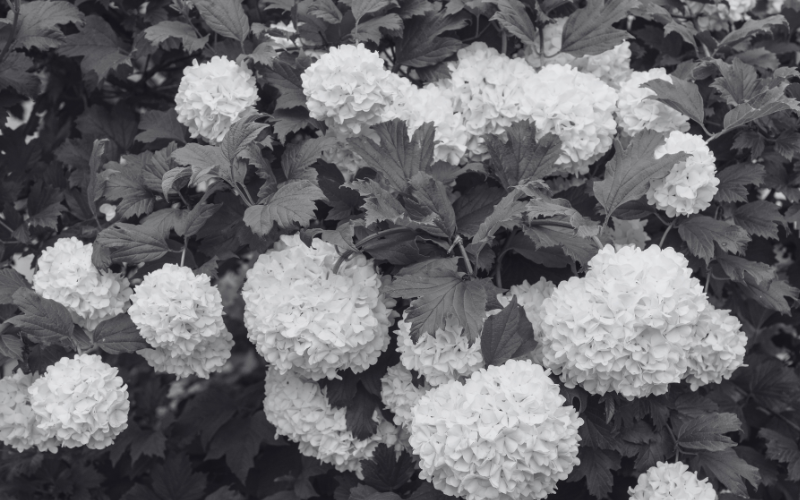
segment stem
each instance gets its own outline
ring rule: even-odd
[[[183,267],[187,248],[188,244],[188,238],[184,238],[184,244],[182,249],[181,254],[180,266]]]
[[[539,47],[539,51],[540,67],[543,67],[545,65],[544,58],[544,33],[543,31],[544,27],[540,27],[538,31],[540,45]]]
[[[704,286],[704,294],[706,294],[707,295],[711,277],[712,275],[710,268],[707,267],[706,272],[707,270],[707,275]]]
[[[0,226],[6,229],[9,233],[13,234],[14,230],[7,225],[1,220],[0,221]]]
[[[12,45],[15,40],[17,34],[18,22],[20,16],[21,2],[20,0],[14,0],[14,5],[13,9],[14,13],[14,19],[12,25],[11,32],[7,41],[0,55],[0,61],[3,61],[8,53]]]
[[[496,260],[495,275],[495,283],[498,288],[503,288],[502,283],[502,279],[501,275],[502,269],[502,260],[505,254],[510,251],[510,244],[516,235],[519,230],[516,230],[510,234],[503,247],[501,251],[498,255]]]
[[[406,232],[411,231],[407,228],[393,228],[384,230],[365,237],[354,244],[357,249],[364,245],[381,237],[402,232]],[[343,262],[345,262],[356,251],[350,250],[346,250],[339,258],[334,265],[333,270],[333,274],[338,274],[339,269]]]
[[[506,55],[507,55],[508,43],[508,34],[504,31],[502,31],[501,36],[501,54]]]
[[[660,241],[659,247],[663,248],[664,243],[669,232],[674,225],[677,219],[673,219],[667,227]]]
[[[458,247],[463,259],[464,259],[466,267],[468,272],[471,276],[476,276],[471,263],[460,237],[457,237],[456,244]],[[479,257],[480,256],[476,256],[476,262]]]
[[[550,219],[536,219],[528,222],[528,226],[548,225],[557,227],[561,227],[573,229],[575,228],[572,225],[566,222],[557,221]]]
[[[603,247],[603,245],[598,236],[593,236],[592,239],[595,244],[598,248],[598,249],[602,249]]]

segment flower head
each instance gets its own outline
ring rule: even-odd
[[[375,363],[389,343],[388,329],[396,315],[392,310],[396,302],[381,291],[383,280],[375,270],[373,262],[360,255],[342,264],[337,273],[332,271],[339,256],[334,246],[316,238],[308,248],[297,235],[284,235],[272,250],[260,256],[254,267],[248,271],[242,294],[245,301],[244,321],[251,341],[256,344],[257,350],[272,366],[283,372],[296,368],[303,375],[311,379],[337,378],[336,371],[350,368],[357,374]]]
[[[688,117],[669,106],[649,97],[657,95],[654,91],[640,85],[653,80],[673,81],[664,68],[653,68],[646,72],[633,72],[630,77],[623,81],[619,90],[619,98],[617,102],[617,120],[622,131],[630,137],[643,130],[652,130],[665,133],[675,130],[685,132],[689,130]]]
[[[190,268],[166,263],[162,268],[147,274],[141,284],[137,286],[131,299],[133,303],[128,312],[132,320],[137,326],[142,336],[152,348],[138,351],[157,371],[175,374],[180,379],[194,374],[207,379],[210,373],[222,367],[230,356],[233,340],[222,319],[223,308],[219,290],[210,284],[210,278],[204,274],[195,275]]]
[[[45,374],[33,382],[28,389],[31,407],[39,420],[38,426],[45,434],[54,436],[62,446],[69,447],[86,446],[91,449],[102,449],[111,445],[115,439],[127,426],[129,403],[127,388],[118,374],[117,369],[104,363],[98,355],[81,354],[73,358],[63,358],[47,368]]]
[[[252,108],[258,100],[258,91],[255,78],[252,73],[246,66],[240,65],[224,56],[215,56],[209,61],[199,65],[195,59],[192,65],[186,67],[175,98],[178,121],[188,127],[192,138],[202,137],[212,143],[218,143],[222,141],[232,125],[242,117],[247,109]]]
[[[42,452],[47,451],[55,453],[57,449],[57,443],[52,434],[44,431],[38,427],[39,419],[31,407],[28,389],[35,379],[35,375],[17,372],[0,380],[0,441],[20,452],[35,446]]]
[[[33,289],[44,298],[54,300],[69,309],[75,323],[89,330],[94,330],[100,322],[124,312],[128,304],[128,300],[132,292],[128,280],[108,271],[98,271],[91,261],[93,245],[83,243],[75,237],[59,239],[54,245],[45,249],[38,261],[38,269],[33,278]]]
[[[716,176],[715,156],[710,150],[702,137],[678,131],[672,131],[664,143],[655,150],[655,159],[660,158],[666,154],[685,153],[689,154],[689,158],[674,165],[665,178],[651,181],[647,194],[647,202],[664,211],[671,217],[678,215],[690,215],[706,209],[717,192],[719,180]]]
[[[388,368],[387,372],[381,379],[381,398],[386,408],[394,413],[394,423],[398,426],[406,428],[410,425],[412,418],[412,409],[418,400],[430,387],[427,383],[422,387],[417,387],[413,382],[413,374],[401,364],[398,364]]]
[[[658,462],[657,465],[651,467],[639,476],[637,485],[628,489],[630,500],[717,500],[717,495],[713,487],[707,479],[699,480],[696,474],[688,470],[688,465],[681,462],[672,463]]]
[[[729,379],[735,370],[743,364],[747,341],[747,336],[742,330],[740,321],[727,310],[716,309],[709,304],[699,317],[695,333],[696,344],[688,351],[688,368],[686,380],[691,384],[692,390],[710,383],[720,383],[725,379]]]
[[[413,408],[410,443],[420,460],[420,477],[431,481],[435,488],[448,495],[464,497],[468,500],[496,499],[503,500],[542,499],[556,490],[556,483],[567,478],[574,466],[578,465],[578,429],[583,423],[573,407],[565,404],[565,398],[560,395],[558,386],[548,378],[549,372],[527,360],[511,360],[500,366],[491,366],[476,372],[464,383],[452,381],[432,389],[421,397]]]
[[[691,274],[686,257],[670,248],[660,249],[656,245],[643,250],[629,246],[617,250],[608,245],[589,261],[589,270],[583,279],[575,277],[561,283],[545,302],[541,341],[545,365],[559,375],[568,388],[580,385],[590,393],[602,395],[609,391],[616,391],[628,399],[666,393],[668,384],[680,381],[687,369],[687,351],[693,344],[695,325],[707,302],[702,286]]]
[[[383,443],[391,447],[397,443],[397,429],[390,423],[383,419],[379,410],[375,410],[373,420],[378,424],[376,433],[365,440],[356,439],[347,428],[345,408],[333,408],[327,400],[326,389],[322,389],[317,383],[306,380],[293,371],[282,373],[273,366],[267,373],[265,385],[264,411],[268,421],[275,426],[278,435],[282,435],[299,444],[300,453],[333,465],[339,471],[352,471],[360,474],[362,460],[370,458],[378,445]]]

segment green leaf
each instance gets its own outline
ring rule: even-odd
[[[280,186],[276,192],[267,197],[263,204],[248,207],[244,214],[244,223],[259,235],[266,235],[271,231],[275,222],[280,227],[286,229],[294,227],[295,223],[305,225],[313,218],[317,200],[324,200],[324,195],[318,186],[309,181],[302,180],[288,182]]]
[[[471,343],[479,337],[483,324],[485,307],[487,296],[485,289],[480,280],[464,280],[464,274],[457,271],[455,260],[450,259],[439,260],[433,265],[416,274],[398,276],[390,286],[386,288],[386,293],[395,298],[415,299],[411,302],[406,321],[411,321],[411,336],[415,341],[423,333],[433,334],[436,330],[444,328],[446,320],[464,328],[464,333]]]
[[[786,19],[781,15],[776,15],[756,20],[749,20],[741,27],[727,34],[720,42],[715,52],[730,48],[742,41],[757,35],[772,34],[774,30],[788,31],[789,25]]]
[[[443,235],[449,237],[453,236],[456,226],[455,214],[447,195],[447,190],[442,183],[423,172],[418,172],[411,179],[409,196],[404,199],[406,211],[412,220],[420,221],[424,220],[427,223],[432,223],[441,230]]]
[[[112,108],[101,105],[94,105],[88,108],[76,121],[77,126],[83,137],[88,137],[96,139],[104,139],[108,138],[115,142],[121,151],[126,151],[134,144],[137,131],[138,114],[130,107],[123,103],[119,103]],[[116,159],[118,152],[110,149],[107,161]]]
[[[85,18],[85,25],[79,33],[68,35],[65,39],[65,44],[57,49],[58,54],[68,57],[82,57],[81,68],[84,73],[92,72],[97,75],[98,80],[105,80],[109,72],[124,64],[131,65],[131,60],[128,54],[123,52],[116,35],[107,22],[97,15],[90,15]]]
[[[117,223],[97,234],[97,241],[112,250],[112,258],[114,262],[123,262],[134,264],[156,260],[164,256],[170,250],[162,233],[157,230],[142,226],[121,223]]]
[[[22,315],[14,316],[7,321],[18,327],[34,342],[53,343],[63,344],[65,340],[71,337],[74,329],[73,321],[69,311],[61,304],[53,300],[43,298],[33,291],[26,288],[19,288],[13,295],[13,302],[23,311]]]
[[[443,32],[462,29],[469,21],[469,17],[461,15],[448,16],[443,12],[427,12],[423,15],[416,16],[405,22],[403,37],[395,40],[395,68],[402,65],[417,68],[434,65],[448,58],[462,47],[463,43],[456,38],[440,37]]]
[[[110,354],[116,354],[136,352],[141,349],[149,348],[150,346],[141,336],[137,327],[130,318],[127,312],[101,322],[93,331],[94,344],[104,351]]]
[[[666,177],[674,165],[688,158],[688,153],[667,154],[655,160],[655,151],[664,141],[664,135],[653,131],[647,130],[634,135],[626,149],[617,138],[614,142],[615,156],[607,163],[603,181],[595,182],[593,186],[594,193],[598,201],[606,210],[606,220],[624,203],[636,200],[645,195],[651,181]]]
[[[518,201],[521,194],[518,190],[513,190],[499,201],[494,207],[490,215],[483,220],[478,227],[473,238],[473,243],[477,243],[488,242],[498,230],[504,227],[513,227],[519,225],[522,221],[521,215],[527,210],[527,204],[523,202]]]
[[[268,431],[268,424],[263,412],[259,411],[249,418],[234,418],[221,427],[209,444],[206,460],[218,459],[224,456],[226,463],[230,469],[244,485],[246,481],[248,473],[254,466],[254,458],[258,453],[260,446]]]
[[[775,270],[769,265],[758,262],[751,261],[744,258],[734,256],[724,252],[717,252],[714,261],[717,262],[728,277],[735,281],[744,282],[753,282],[758,283],[765,282],[769,282],[776,279]]]
[[[403,22],[399,15],[395,13],[391,13],[373,18],[359,24],[353,28],[351,34],[355,40],[368,42],[379,43],[383,36],[382,30],[395,34],[401,33],[403,28]]]
[[[33,61],[23,54],[15,52],[10,52],[6,56],[0,63],[0,90],[10,87],[19,93],[27,97],[34,97],[40,93],[42,83],[38,75],[29,72],[33,67]]]
[[[573,259],[585,265],[589,260],[597,254],[598,249],[594,243],[590,240],[577,235],[575,229],[560,227],[543,225],[523,226],[523,233],[530,238],[538,248],[558,247],[567,255]]]
[[[166,111],[153,110],[149,110],[143,114],[137,128],[142,131],[135,136],[135,140],[144,143],[150,143],[160,139],[164,139],[172,141],[176,141],[182,144],[187,142],[186,128],[177,121],[177,113],[173,107]]]
[[[506,189],[516,186],[526,184],[531,181],[543,179],[552,173],[556,162],[561,153],[561,140],[553,134],[547,134],[537,141],[535,124],[527,122],[515,122],[507,131],[508,139],[505,144],[496,136],[490,136],[485,139],[494,167],[493,171]]]
[[[735,107],[725,114],[723,121],[724,132],[781,111],[792,110],[796,112],[800,111],[800,104],[796,99],[788,97],[784,94],[784,90],[788,85],[788,81],[785,81],[778,86],[767,88],[747,101]]]
[[[710,476],[720,482],[734,494],[744,497],[748,496],[747,489],[744,483],[745,479],[756,488],[760,482],[760,475],[757,469],[746,462],[737,455],[734,450],[729,448],[723,451],[713,452],[699,452],[691,461],[693,469],[702,469]]]
[[[783,223],[784,219],[779,210],[778,206],[770,202],[759,200],[737,207],[733,214],[734,222],[745,230],[748,234],[773,239],[778,239],[778,227],[776,222]]]
[[[273,67],[264,69],[263,74],[268,83],[279,90],[280,94],[276,104],[276,110],[298,107],[305,107],[306,103],[306,97],[303,92],[303,88],[301,75],[305,68],[296,64],[292,64],[286,61],[279,59],[273,61]],[[284,116],[284,121],[288,118]]]
[[[684,451],[692,452],[699,451],[721,451],[732,447],[737,444],[730,438],[724,435],[726,433],[740,431],[741,423],[733,413],[707,413],[681,423],[675,431],[678,444]]]
[[[189,458],[184,454],[168,456],[163,465],[154,466],[151,476],[153,480],[152,485],[153,490],[163,499],[176,500],[200,500],[204,495],[207,480],[205,474],[193,472]]]
[[[365,484],[381,492],[395,491],[403,487],[415,472],[414,461],[409,453],[403,451],[398,458],[394,450],[389,448],[386,444],[380,443],[374,452],[371,459],[361,461],[361,468]]]
[[[246,40],[250,31],[250,27],[248,19],[245,13],[240,0],[194,0],[193,3],[197,8],[201,16],[211,29],[223,37],[235,39],[242,43]]]
[[[358,486],[351,488],[347,500],[401,500],[401,498],[398,494],[391,492],[384,492],[382,493],[369,486],[363,485],[358,485]]]
[[[602,0],[588,0],[585,7],[577,10],[569,16],[563,30],[561,51],[579,57],[586,55],[596,55],[615,47],[631,36],[627,32],[613,28],[613,24],[627,16],[629,10],[638,6],[639,2],[635,0],[611,0],[606,3]]]
[[[750,239],[745,230],[735,225],[703,215],[693,215],[677,227],[680,235],[687,244],[691,253],[708,262],[714,255],[715,250],[714,243],[718,244],[724,251],[736,254],[743,252],[745,245]]]
[[[756,301],[765,307],[786,314],[791,314],[791,308],[785,297],[789,297],[793,299],[797,300],[800,295],[800,290],[788,284],[787,282],[780,279],[775,279],[768,282],[748,282],[744,284],[739,283],[739,285],[746,296]]]
[[[730,65],[721,61],[716,62],[722,76],[715,79],[711,86],[720,92],[728,105],[732,107],[745,102],[753,97],[759,86],[758,75],[754,67],[741,61],[736,57]]]
[[[485,184],[482,184],[461,195],[453,204],[453,209],[456,216],[456,224],[460,234],[470,237],[474,236],[482,223],[494,210],[495,205],[503,198],[505,194],[504,190],[496,187],[491,187]]]
[[[316,182],[317,176],[316,170],[309,168],[321,157],[324,150],[332,145],[333,140],[329,137],[320,137],[322,138],[309,139],[299,144],[288,144],[281,158],[281,165],[287,180],[298,180],[303,179]]]
[[[718,187],[718,191],[714,198],[715,201],[727,203],[730,202],[742,202],[747,201],[748,191],[746,186],[753,185],[757,187],[761,185],[764,179],[765,171],[763,165],[748,163],[744,163],[728,167],[718,172],[717,177],[720,181]]]
[[[342,13],[333,0],[313,0],[308,7],[308,13],[330,24],[339,24],[342,20]]]
[[[165,200],[169,199],[169,194],[178,192],[183,187],[189,184],[193,173],[192,167],[178,167],[165,172],[161,181],[161,190]]]
[[[11,48],[16,49],[38,49],[43,51],[61,46],[64,42],[64,35],[57,27],[72,23],[79,27],[83,26],[83,15],[77,7],[66,1],[38,1],[25,2],[20,5],[20,16],[17,26],[17,33]],[[7,17],[9,23],[13,22],[13,10],[9,10]]]
[[[180,165],[188,166],[192,168],[191,181],[192,185],[219,176],[221,171],[230,169],[230,162],[220,147],[208,145],[202,145],[195,143],[189,143],[173,152],[171,156],[174,161]]]
[[[657,100],[685,115],[703,127],[704,127],[704,104],[697,85],[693,83],[679,78],[675,76],[671,76],[671,82],[659,79],[655,79],[642,84],[641,87],[651,89],[657,94],[653,96],[647,98]]]
[[[406,226],[416,227],[419,226],[412,223],[408,218],[404,207],[391,192],[381,187],[377,182],[371,180],[351,181],[348,186],[362,195],[365,201],[363,207],[366,211],[366,216],[365,221],[367,225],[384,220],[388,220]]]
[[[486,318],[480,339],[481,345],[481,352],[486,366],[493,365],[500,366],[508,360],[528,353],[536,347],[536,342],[534,338],[533,326],[527,318],[524,308],[518,304],[517,297],[513,296],[511,302],[498,313]]]
[[[105,181],[105,186],[104,196],[109,200],[119,200],[116,210],[123,220],[152,212],[155,205],[155,197],[146,187],[143,176],[143,164],[147,162],[148,156],[153,156],[147,151],[142,158],[135,161],[129,156],[125,158],[129,161],[125,166],[115,162],[109,162],[104,173]]]
[[[620,454],[614,451],[608,451],[587,447],[581,447],[579,453],[580,465],[573,470],[568,479],[569,482],[574,482],[586,477],[586,483],[590,494],[595,497],[601,500],[607,498],[611,490],[613,482],[612,471],[619,469],[621,465],[621,458]]]
[[[0,304],[13,304],[13,296],[16,291],[21,288],[29,289],[32,287],[25,278],[19,273],[13,269],[8,268],[6,269],[0,269]]]
[[[399,7],[397,0],[343,0],[343,3],[350,6],[357,26],[359,22],[365,15],[373,13],[389,8],[394,8]]]
[[[0,337],[0,355],[1,355],[7,358],[15,359],[19,361],[23,360],[23,349],[24,345],[22,339],[16,335],[12,334],[2,334]],[[7,327],[8,323],[7,323],[0,325],[0,333],[2,333],[4,329],[4,325]]]
[[[192,53],[203,49],[209,40],[209,35],[202,37],[198,37],[197,33],[193,27],[187,23],[176,21],[162,21],[160,23],[150,26],[144,30],[144,35],[147,40],[156,44],[160,44],[172,38],[180,40],[185,52]]]
[[[179,219],[175,225],[175,231],[180,236],[187,237],[194,236],[203,226],[208,220],[212,216],[223,206],[219,204],[197,203],[190,211],[182,211]]]
[[[356,439],[365,440],[376,433],[378,424],[373,419],[374,411],[379,408],[379,399],[366,392],[365,390],[357,390],[351,401],[348,402],[345,415],[347,428],[353,435]]]
[[[532,45],[538,41],[537,33],[532,20],[528,14],[523,3],[518,0],[499,0],[497,3],[498,10],[490,20],[496,21],[510,34],[517,37],[526,45]]]
[[[276,108],[269,120],[273,125],[273,129],[279,140],[282,144],[286,142],[287,135],[291,133],[297,132],[309,126],[313,126],[316,128],[321,128],[322,124],[316,120],[310,118],[308,109],[299,104],[300,107],[294,107],[290,109],[282,109]],[[304,101],[305,97],[303,94],[302,98]]]
[[[407,125],[404,121],[396,119],[389,122],[382,123],[371,128],[379,138],[379,143],[365,137],[352,138],[347,141],[353,151],[362,157],[370,168],[374,169],[385,181],[387,185],[397,191],[404,191],[410,179],[417,173],[421,171],[427,171],[433,161],[434,136],[435,130],[432,123],[427,123],[418,129],[409,141]]]
[[[190,399],[183,408],[176,422],[186,428],[190,441],[196,434],[200,434],[200,441],[203,448],[207,448],[210,442],[220,428],[230,420],[236,412],[236,406],[233,396],[227,388],[212,385],[209,389],[198,394]]]
[[[67,211],[67,207],[59,203],[55,203],[44,208],[35,214],[31,215],[28,220],[29,226],[48,228],[54,230],[58,230],[58,220],[63,212]]]
[[[136,432],[130,445],[130,452],[132,463],[136,462],[142,455],[146,456],[163,458],[166,446],[166,438],[161,430],[142,430],[137,428]]]

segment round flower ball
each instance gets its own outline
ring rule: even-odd
[[[179,378],[196,375],[204,379],[223,366],[229,357],[234,343],[232,336],[227,330],[222,319],[223,309],[220,291],[210,284],[210,278],[204,274],[195,275],[191,269],[173,264],[165,264],[161,269],[148,273],[137,287],[131,299],[133,304],[127,313],[151,348],[138,351],[156,371],[174,374]]]
[[[688,368],[686,380],[694,391],[701,386],[711,383],[720,383],[725,379],[729,379],[737,368],[743,365],[747,341],[747,336],[742,330],[740,321],[727,310],[719,310],[708,304],[701,314],[698,321],[695,333],[696,344],[688,352]]]
[[[305,379],[294,371],[284,373],[272,366],[267,373],[265,388],[264,410],[267,420],[276,427],[276,433],[298,443],[300,453],[332,465],[340,472],[351,471],[360,475],[362,460],[371,458],[376,447],[382,443],[392,448],[397,442],[397,429],[383,418],[379,410],[375,410],[373,420],[378,424],[376,433],[364,440],[357,439],[347,429],[345,408],[334,408],[329,404],[325,390],[316,383]]]
[[[549,132],[559,137],[562,144],[562,153],[556,163],[558,173],[582,175],[588,173],[589,165],[598,159],[611,148],[616,131],[616,122],[613,115],[616,110],[617,93],[614,89],[593,75],[581,72],[572,66],[553,64],[544,67],[532,78],[526,82],[525,92],[528,99],[528,107],[526,111],[535,122],[537,131],[537,140]]]
[[[667,393],[668,384],[679,382],[687,371],[687,354],[694,342],[695,325],[707,302],[702,286],[691,274],[686,257],[670,248],[662,249],[652,245],[644,251],[629,245],[618,250],[607,244],[589,262],[589,270],[583,278],[574,277],[560,283],[549,298],[544,301],[541,342],[545,366],[553,370],[570,389],[579,385],[592,394],[602,395],[613,390],[629,399]]]
[[[62,446],[70,448],[85,446],[91,449],[102,449],[111,445],[116,437],[126,429],[130,404],[127,389],[117,369],[106,364],[98,355],[81,354],[73,358],[63,358],[47,368],[43,376],[34,381],[28,389],[31,407],[39,420],[38,426],[43,432],[54,436]]]
[[[652,130],[663,133],[668,133],[675,130],[685,132],[689,130],[688,117],[669,106],[649,97],[657,95],[654,91],[641,85],[653,80],[673,81],[664,68],[654,68],[644,72],[633,72],[620,86],[617,104],[617,121],[623,133],[632,136],[643,130]]]
[[[689,471],[688,465],[681,462],[671,463],[659,462],[640,475],[636,486],[629,488],[628,492],[631,500],[714,500],[718,498],[714,489],[707,479],[699,480],[695,472]]]
[[[201,137],[211,143],[218,143],[222,141],[232,125],[238,121],[258,100],[258,90],[253,73],[246,66],[240,65],[224,56],[215,56],[209,61],[200,65],[195,59],[192,65],[186,67],[175,98],[178,121],[188,127],[192,138]]]
[[[647,193],[647,203],[665,211],[669,217],[699,213],[709,207],[714,196],[718,190],[719,180],[716,175],[715,157],[702,137],[673,130],[666,139],[665,143],[656,148],[654,155],[657,160],[666,154],[685,153],[689,154],[689,158],[674,165],[666,177],[651,181]]]
[[[583,423],[572,406],[566,405],[557,385],[550,380],[548,371],[527,360],[511,360],[500,366],[491,366],[476,372],[464,383],[452,381],[431,390],[421,397],[413,409],[410,443],[420,460],[420,478],[430,480],[434,487],[448,495],[463,497],[467,500],[497,499],[502,500],[542,499],[555,491],[557,482],[566,479],[574,467],[580,463],[578,458],[579,428]]]
[[[482,368],[484,364],[479,340],[470,345],[467,337],[463,332],[463,327],[453,325],[448,322],[443,329],[438,329],[432,333],[422,332],[416,342],[411,337],[411,322],[407,320],[407,312],[397,324],[398,348],[402,364],[406,369],[415,371],[424,376],[426,383],[432,386],[437,386],[461,377],[465,377]]]
[[[284,235],[272,250],[260,256],[253,268],[248,271],[242,294],[245,302],[244,319],[249,338],[266,361],[282,373],[295,368],[303,375],[314,380],[338,378],[337,370],[350,369],[356,374],[374,364],[389,344],[388,330],[397,314],[392,310],[396,301],[382,293],[383,279],[376,271],[373,262],[360,254],[341,264],[336,274],[333,269],[339,257],[335,246],[316,238],[308,248],[296,235]]]
[[[305,70],[302,75],[302,87],[307,100],[307,106],[311,117],[325,122],[327,126],[343,137],[358,135],[362,130],[383,121],[382,116],[387,107],[402,96],[413,84],[385,69],[384,62],[378,53],[369,50],[362,44],[333,47]]]
[[[42,452],[47,451],[55,453],[57,449],[57,442],[51,433],[44,432],[37,425],[39,421],[31,406],[28,389],[35,379],[34,375],[17,372],[0,380],[0,442],[21,452],[35,446]]]
[[[406,428],[410,425],[412,418],[412,409],[421,396],[427,392],[430,387],[426,382],[423,387],[417,387],[413,382],[413,374],[401,364],[398,364],[388,368],[387,372],[381,379],[381,399],[387,409],[394,413],[393,421],[398,426]]]
[[[98,271],[91,260],[94,245],[83,243],[75,237],[59,239],[54,245],[44,250],[38,261],[38,269],[33,277],[33,289],[44,298],[53,300],[63,305],[70,311],[73,321],[89,331],[94,330],[100,322],[117,315],[125,311],[132,292],[128,280],[109,271]]]

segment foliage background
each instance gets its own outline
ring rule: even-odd
[[[800,495],[800,380],[798,325],[800,174],[794,163],[800,152],[798,50],[799,6],[786,2],[780,14],[768,15],[764,1],[752,13],[754,19],[717,32],[699,31],[694,15],[671,14],[684,7],[679,0],[587,0],[452,0],[443,4],[420,0],[194,0],[195,9],[185,0],[9,1],[0,24],[0,105],[12,119],[0,128],[0,321],[0,361],[16,360],[25,371],[40,371],[84,341],[98,346],[127,383],[132,399],[129,427],[108,450],[64,449],[56,455],[0,448],[0,499],[216,500],[243,499],[431,500],[443,496],[416,476],[412,457],[380,449],[364,467],[364,481],[299,455],[295,445],[276,438],[261,409],[265,365],[245,336],[239,291],[247,267],[279,237],[302,224],[304,237],[320,236],[345,249],[379,230],[396,229],[361,247],[391,275],[412,264],[445,257],[462,239],[476,269],[437,259],[433,267],[455,285],[454,275],[480,303],[480,290],[544,278],[557,282],[578,273],[596,250],[593,240],[611,212],[620,219],[643,218],[652,241],[684,251],[715,304],[733,309],[749,335],[747,364],[729,381],[694,392],[677,385],[666,395],[629,402],[612,394],[601,398],[562,388],[583,417],[580,465],[552,498],[624,498],[639,473],[659,460],[682,459],[713,482],[724,498],[794,499]],[[268,28],[278,21],[294,23],[309,51],[359,41],[388,55],[394,70],[420,84],[442,77],[457,48],[478,39],[510,55],[533,39],[550,17],[574,16],[566,31],[564,50],[576,55],[600,52],[629,37],[635,70],[663,67],[681,80],[657,88],[658,97],[693,118],[692,132],[706,136],[716,157],[720,189],[711,207],[700,215],[678,218],[675,229],[640,199],[644,191],[642,142],[620,144],[592,167],[588,184],[558,192],[549,213],[516,186],[547,176],[528,126],[515,127],[510,140],[530,156],[496,153],[490,162],[456,171],[431,164],[424,150],[433,133],[426,126],[410,140],[385,141],[374,150],[376,171],[398,182],[383,193],[411,215],[401,218],[375,199],[346,186],[337,168],[320,160],[322,140],[313,137],[324,125],[309,117],[299,77],[312,59],[298,49],[285,50],[272,36],[287,35]],[[5,321],[20,314],[12,295],[26,284],[12,268],[25,269],[57,238],[69,236],[95,242],[94,264],[140,276],[185,254],[186,265],[212,275],[224,296],[227,326],[236,339],[232,363],[209,381],[181,381],[155,372],[132,351],[142,346],[134,327],[108,328],[90,338],[82,332],[53,332],[62,337],[45,341]],[[175,119],[174,98],[184,66],[217,54],[248,63],[258,76],[260,111],[235,126],[220,148],[193,143]],[[372,410],[380,402],[375,383],[397,359],[393,347],[365,374],[327,383],[330,403],[348,408],[348,423],[355,434],[369,434]],[[434,190],[453,180],[461,201],[425,200],[423,187],[407,184],[416,171],[428,172]],[[204,193],[187,185],[202,175],[222,178]],[[534,204],[551,224],[519,217]],[[117,204],[116,217],[108,222],[98,208],[103,203]],[[462,321],[476,337],[482,325],[463,313]],[[424,292],[397,294],[425,304]],[[388,135],[404,126],[395,121],[382,126]],[[417,153],[418,163],[396,153],[400,149]],[[375,178],[368,168],[359,177]]]

